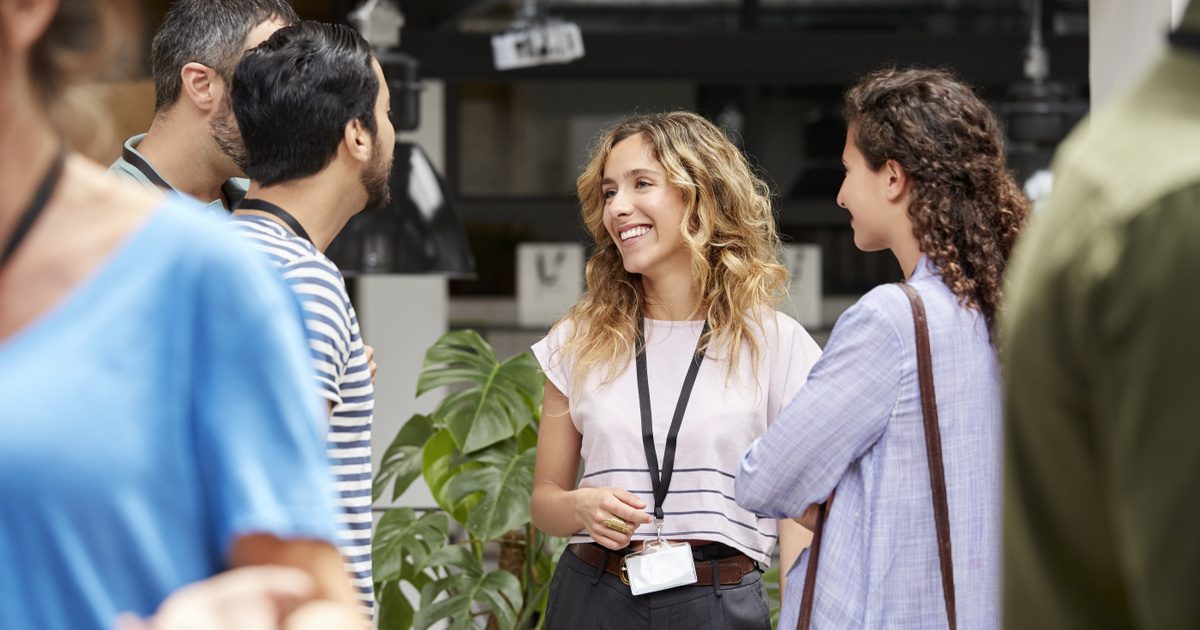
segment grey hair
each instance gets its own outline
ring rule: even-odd
[[[197,62],[214,69],[228,82],[241,55],[245,39],[253,28],[265,21],[275,19],[287,26],[300,21],[294,9],[287,0],[176,0],[169,9],[153,40],[151,50],[151,63],[155,86],[155,112],[161,112],[175,103],[181,92],[181,69],[188,63]]]

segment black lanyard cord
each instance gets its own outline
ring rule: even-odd
[[[291,230],[295,235],[303,239],[312,243],[312,240],[307,232],[295,217],[283,209],[274,204],[261,199],[245,199],[239,204],[238,209],[244,209],[260,211],[271,215],[283,221]]]
[[[682,421],[704,354],[699,345],[709,331],[709,323],[705,321],[695,354],[687,372],[667,436],[661,474],[661,479],[654,439],[646,360],[645,336],[644,331],[645,325],[643,320],[637,341],[639,350],[636,359],[636,363],[642,426],[643,445],[650,474],[654,499],[654,516],[660,528],[664,514],[662,506],[669,489],[673,472],[677,440]]]
[[[40,216],[43,212],[61,177],[65,162],[66,152],[65,147],[60,145],[57,153],[47,172],[39,184],[31,201],[18,220],[8,242],[0,255],[0,269],[2,269],[25,239]]]
[[[122,158],[131,166],[137,170],[155,186],[165,191],[172,191],[175,189],[159,175],[151,165],[139,154],[125,145],[122,150]]]

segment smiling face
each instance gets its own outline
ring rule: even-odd
[[[874,172],[856,144],[853,125],[847,131],[842,160],[845,171],[845,176],[837,197],[837,203],[850,212],[855,246],[862,251],[878,251],[891,247],[892,235],[896,228],[898,212],[889,199],[889,170],[887,165]]]
[[[689,256],[681,231],[685,208],[682,192],[669,182],[665,168],[654,156],[652,147],[641,133],[620,141],[614,146],[605,161],[601,186],[604,202],[603,222],[608,233],[617,247],[627,272],[645,275],[663,276],[675,272],[688,273],[690,268]]]

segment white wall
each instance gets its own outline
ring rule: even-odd
[[[437,390],[417,399],[414,393],[426,350],[448,329],[448,280],[442,275],[388,275],[365,275],[358,280],[358,314],[364,341],[375,348],[378,367],[375,384],[375,411],[373,424],[372,455],[374,469],[378,471],[381,458],[397,432],[413,414],[431,412],[445,393]],[[435,169],[444,174],[445,159],[444,124],[444,84],[439,81],[426,81],[421,97],[421,124],[417,130],[399,134],[401,139],[420,144],[426,151]],[[423,480],[418,479],[395,504],[427,508],[437,506]],[[392,504],[385,497],[375,507],[386,507]]]
[[[1182,11],[1183,0],[1090,0],[1089,6],[1091,99],[1093,109],[1102,105],[1115,94],[1134,81],[1165,46],[1165,36],[1171,26],[1174,11]]]
[[[440,391],[430,392],[418,400],[415,395],[416,383],[422,368],[424,353],[447,329],[447,280],[439,275],[389,275],[365,275],[358,280],[358,314],[364,341],[375,348],[378,367],[375,383],[375,408],[372,439],[372,463],[377,474],[381,458],[395,435],[412,414],[431,412],[441,397]],[[418,479],[395,504],[427,508],[437,506],[422,480]],[[375,507],[386,507],[390,503],[385,496]]]

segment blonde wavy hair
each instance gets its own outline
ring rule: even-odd
[[[785,295],[789,274],[779,261],[780,244],[768,185],[753,172],[745,156],[718,127],[697,114],[682,111],[634,116],[601,133],[593,144],[588,164],[576,182],[584,222],[594,241],[594,251],[586,266],[586,291],[559,324],[570,323],[574,328],[560,351],[574,359],[570,374],[574,390],[595,370],[602,370],[604,384],[615,378],[640,349],[635,347],[641,322],[647,308],[640,275],[626,272],[618,247],[604,226],[605,201],[601,186],[605,164],[613,148],[622,141],[640,134],[665,170],[668,182],[679,192],[684,203],[681,233],[691,261],[693,289],[700,298],[699,312],[708,320],[710,331],[700,342],[707,356],[721,359],[712,349],[728,353],[728,376],[736,373],[740,347],[748,346],[752,363],[757,366],[761,350],[750,326],[763,327],[762,312],[773,309]]]

